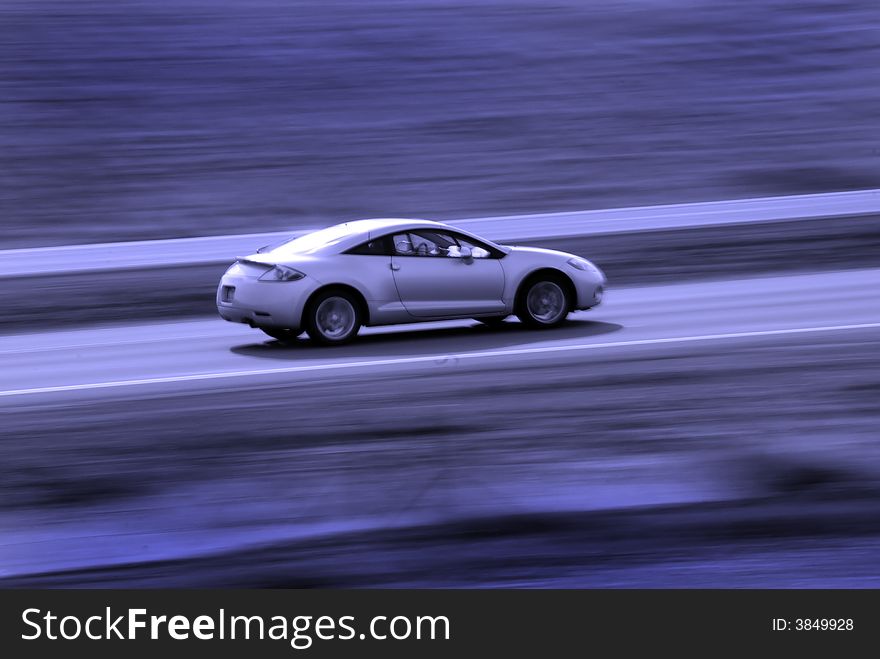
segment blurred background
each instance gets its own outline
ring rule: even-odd
[[[494,330],[467,322],[368,333],[355,344],[327,352],[302,341],[288,346],[215,318],[214,286],[236,252],[212,262],[108,267],[119,247],[98,248],[79,269],[40,272],[63,252],[30,248],[299,229],[369,216],[416,216],[439,220],[880,189],[880,5],[870,0],[399,0],[346,1],[226,0],[0,0],[0,309],[0,586],[169,586],[880,587],[880,333],[880,204],[869,191],[846,213],[790,215],[779,221],[628,231],[624,213],[619,231],[563,237],[553,232],[553,216],[537,217],[534,244],[581,254],[598,263],[610,277],[607,302],[552,333],[527,333],[514,321]],[[433,357],[391,369],[207,381],[179,379],[205,373]],[[479,361],[469,353],[517,352],[511,359]],[[146,386],[90,385],[156,379]]]
[[[266,231],[379,215],[445,219],[870,188],[880,185],[878,148],[880,11],[871,0],[557,0],[392,1],[282,0],[4,0],[0,5],[0,184],[1,246],[12,247]]]

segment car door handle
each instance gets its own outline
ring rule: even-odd
[[[400,266],[396,264],[392,263],[391,265],[390,263],[390,269],[394,271],[396,271],[400,270]]]

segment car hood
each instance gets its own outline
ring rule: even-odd
[[[592,261],[584,257],[578,255],[550,249],[531,247],[517,247],[510,247],[510,256],[515,260],[532,265],[553,265],[560,268],[565,264],[573,259],[577,259],[588,264],[587,269],[594,274],[604,278],[605,276],[601,269]]]

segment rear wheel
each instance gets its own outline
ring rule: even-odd
[[[313,341],[327,345],[340,345],[348,342],[355,337],[361,326],[361,315],[359,303],[351,294],[343,290],[329,290],[318,295],[311,301],[306,310],[304,321],[306,331]]]
[[[552,327],[561,324],[566,318],[571,307],[571,302],[567,286],[561,278],[549,274],[536,276],[524,284],[519,294],[516,314],[523,323],[531,327],[540,328]]]

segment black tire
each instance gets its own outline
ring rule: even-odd
[[[260,328],[265,334],[283,343],[293,343],[302,332],[301,330],[297,330],[276,328]]]
[[[505,320],[508,316],[504,316],[482,317],[472,319],[490,327],[499,327],[503,325]]]
[[[548,328],[557,326],[564,322],[571,308],[572,303],[569,283],[560,275],[549,273],[536,275],[523,283],[517,297],[516,314],[522,323],[533,328]]]
[[[324,345],[340,345],[350,342],[357,334],[362,324],[362,315],[360,301],[348,291],[339,289],[329,289],[318,294],[309,302],[304,313],[303,323],[306,331],[311,339],[315,342]]]

